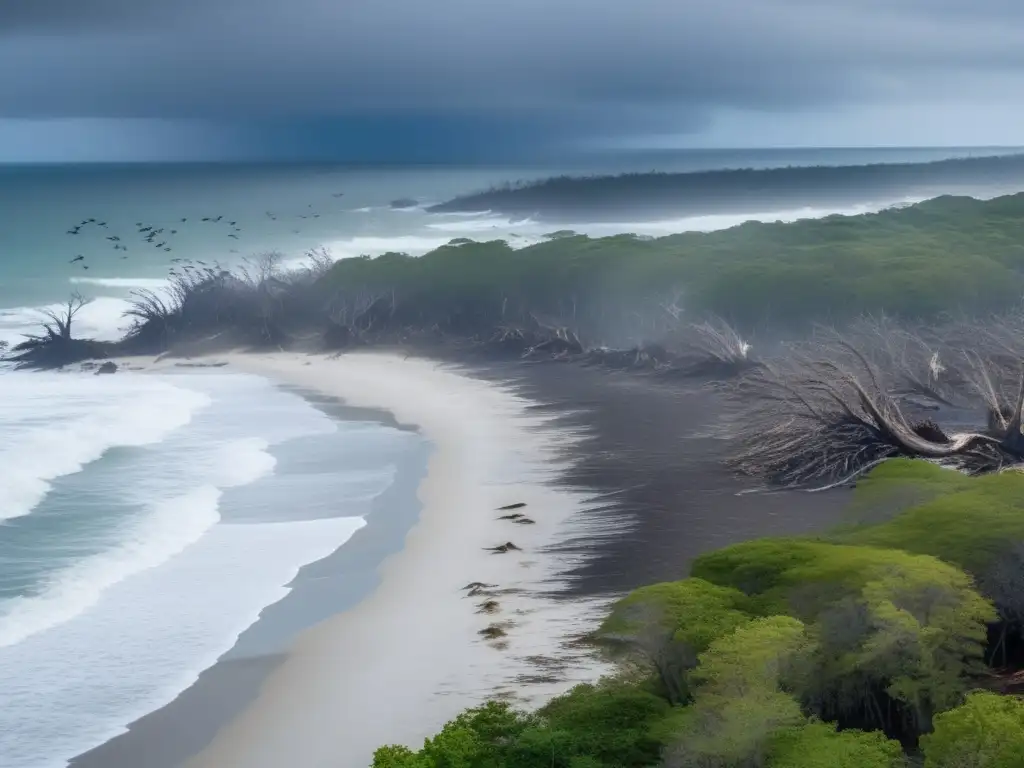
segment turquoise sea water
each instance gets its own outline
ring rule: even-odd
[[[0,372],[0,692],[0,766],[15,768],[63,766],[67,759],[115,735],[126,723],[165,703],[224,653],[265,607],[282,598],[299,567],[330,555],[362,525],[372,500],[388,488],[402,456],[414,448],[415,436],[370,422],[337,422],[294,394],[259,378],[216,372],[96,377],[85,374]],[[552,226],[491,216],[431,216],[419,208],[392,210],[389,201],[409,197],[424,205],[504,181],[537,178],[562,172],[593,173],[930,160],[970,154],[971,150],[779,150],[608,155],[563,168],[346,168],[311,166],[0,166],[0,339],[14,342],[37,326],[39,308],[61,301],[74,289],[95,300],[80,314],[79,334],[108,338],[118,335],[131,290],[160,287],[174,258],[192,258],[229,265],[271,249],[298,260],[306,250],[326,245],[336,258],[398,250],[420,254],[455,237],[505,237],[521,245],[537,239]],[[722,227],[747,219],[747,215],[680,221],[609,224],[566,222],[592,234]],[[146,242],[145,226],[164,230],[154,242]],[[806,210],[793,215],[822,215],[830,210]]]

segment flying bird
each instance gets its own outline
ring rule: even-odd
[[[84,256],[82,255],[77,255],[77,256],[70,260],[69,263],[75,263],[84,260]]]

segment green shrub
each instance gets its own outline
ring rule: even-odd
[[[922,737],[921,746],[925,759],[924,768],[1024,768],[1024,701],[1017,697],[999,695],[987,692],[977,692],[969,695],[963,705],[935,716],[934,733]]]
[[[698,654],[704,651],[712,641],[729,633],[751,619],[747,612],[749,599],[736,589],[717,586],[701,579],[692,578],[681,581],[656,584],[638,588],[616,603],[598,633],[598,637],[651,666],[656,673],[667,698],[674,704],[685,703],[691,694],[686,675],[696,664]]]
[[[782,688],[788,672],[811,648],[802,623],[789,617],[777,616],[756,620],[713,642],[701,655],[694,676],[698,683],[692,706],[673,714],[674,735],[666,751],[667,764],[679,768],[698,768],[709,765],[761,765],[772,735],[780,728],[793,727],[805,721],[798,702]],[[664,724],[659,724],[664,734]]]
[[[852,730],[837,731],[833,724],[816,721],[811,721],[802,725],[777,731],[769,740],[767,768],[901,768],[907,764],[900,742],[886,738],[883,733]]]
[[[928,732],[932,714],[954,705],[971,683],[983,657],[988,622],[997,618],[990,603],[977,593],[966,573],[933,557],[874,547],[841,545],[808,539],[762,539],[730,547],[699,557],[692,568],[695,576],[744,591],[763,614],[788,614],[807,622],[818,647],[811,674],[806,675],[802,698],[809,709],[827,719],[838,718],[843,724],[872,712],[875,727],[894,727],[882,713],[876,696],[883,693],[911,713],[910,733]]]

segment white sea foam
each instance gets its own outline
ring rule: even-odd
[[[365,524],[361,518],[333,518],[303,522],[213,526],[202,538],[173,559],[119,583],[106,592],[100,605],[53,630],[38,634],[29,641],[0,651],[0,682],[4,683],[5,707],[0,708],[0,763],[6,768],[64,768],[70,758],[126,731],[125,724],[170,702],[234,644],[238,636],[258,618],[262,608],[283,598],[301,566],[326,557]]]
[[[21,642],[44,630],[69,620],[95,605],[106,590],[134,574],[162,564],[198,540],[219,521],[218,505],[223,488],[245,485],[272,471],[276,460],[266,451],[267,441],[253,438],[229,443],[220,448],[212,458],[210,468],[216,484],[204,484],[174,497],[152,501],[143,517],[129,522],[117,536],[118,543],[109,550],[77,562],[57,574],[39,595],[17,597],[0,605],[0,648]]]
[[[73,330],[76,337],[111,341],[121,338],[125,329],[129,324],[123,315],[130,305],[125,299],[110,297],[98,297],[84,306],[75,316]],[[47,319],[40,312],[46,309],[60,312],[65,308],[61,303],[40,307],[17,307],[0,310],[0,341],[6,341],[12,346],[24,340],[27,335],[38,334],[42,329],[42,322]]]
[[[285,596],[300,567],[329,555],[362,527],[371,500],[393,482],[394,453],[407,434],[372,424],[340,424],[295,395],[283,392],[260,377],[215,371],[140,375],[125,371],[108,377],[74,374],[7,374],[0,376],[0,426],[17,416],[19,446],[36,429],[63,427],[73,436],[79,423],[114,405],[144,431],[178,407],[173,400],[182,394],[203,403],[185,427],[168,432],[161,441],[119,453],[115,462],[90,464],[76,482],[88,499],[54,498],[36,514],[17,520],[27,551],[13,553],[14,574],[47,568],[46,557],[65,561],[22,590],[22,596],[0,602],[0,686],[6,702],[0,709],[0,764],[7,768],[63,768],[69,758],[123,732],[127,723],[169,702],[230,648],[266,607]],[[276,464],[273,447],[297,439],[320,440],[309,453],[296,444],[284,469]],[[97,516],[79,506],[93,503]],[[8,382],[24,388],[15,394]]]
[[[115,288],[157,290],[167,286],[167,280],[162,278],[138,278],[110,277],[106,278],[98,277],[71,277],[70,282],[74,284],[92,285]]]
[[[0,446],[0,520],[12,519],[29,513],[44,497],[56,478],[76,473],[115,446],[140,446],[160,442],[171,432],[189,423],[195,411],[209,404],[206,394],[174,386],[154,378],[126,373],[110,378],[83,374],[31,373],[10,373],[0,376],[0,420],[4,438]]]

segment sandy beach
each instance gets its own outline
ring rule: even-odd
[[[229,367],[339,398],[351,406],[385,408],[401,423],[418,428],[433,445],[427,476],[418,490],[423,509],[402,550],[382,563],[380,586],[358,606],[304,633],[266,679],[251,705],[217,734],[210,746],[189,762],[189,766],[366,766],[375,747],[390,741],[415,745],[463,708],[495,695],[508,695],[529,706],[605,671],[604,664],[565,644],[597,625],[605,600],[559,601],[543,593],[559,588],[558,575],[581,564],[578,556],[548,550],[582,532],[582,513],[589,506],[584,493],[559,487],[556,481],[568,468],[567,447],[581,438],[568,429],[543,429],[554,417],[530,410],[530,402],[501,386],[465,376],[449,366],[415,358],[369,353],[333,359],[288,354],[229,356]],[[519,503],[534,525],[499,519],[499,507]],[[492,597],[468,598],[462,588],[472,581],[495,585]],[[489,627],[500,627],[505,636],[489,641],[478,634]],[[510,541],[522,549],[506,553],[487,551]],[[499,603],[494,613],[478,612],[485,598]]]

